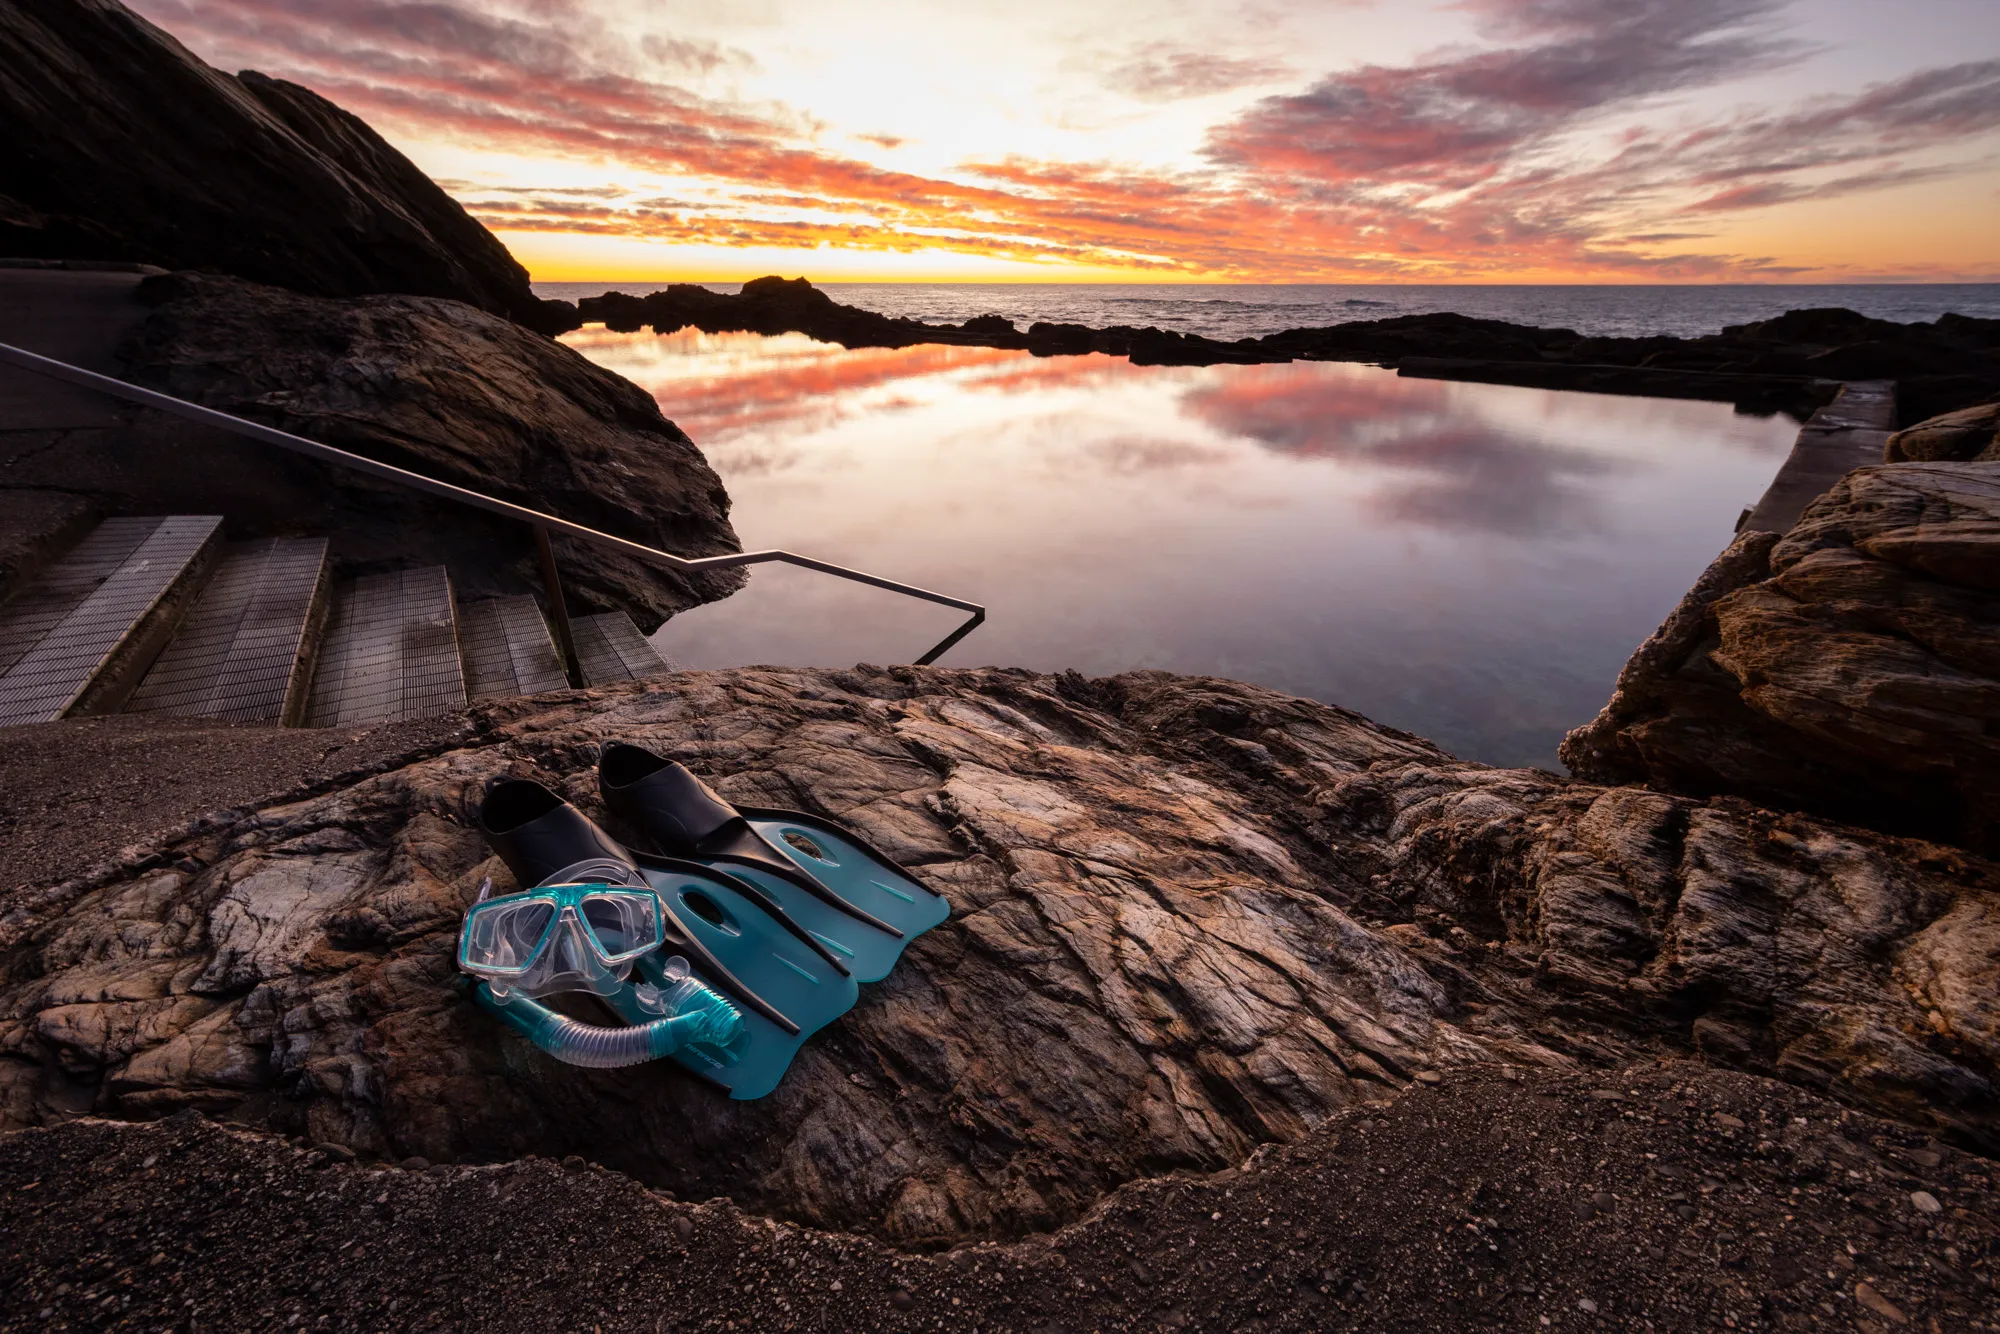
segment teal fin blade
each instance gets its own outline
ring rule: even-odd
[[[769,896],[790,917],[829,949],[848,969],[856,982],[870,983],[882,980],[891,972],[912,935],[888,932],[846,913],[781,876],[739,862],[717,862],[718,869],[749,882]]]
[[[726,997],[740,997],[749,1003],[738,1005],[750,1037],[737,1061],[724,1065],[696,1049],[674,1054],[677,1060],[730,1090],[732,1098],[747,1100],[763,1096],[774,1089],[804,1040],[851,1009],[858,998],[858,983],[788,931],[746,895],[717,878],[649,867],[644,870],[646,880],[659,894],[665,911],[689,942],[693,971]],[[643,956],[638,965],[657,984],[662,954]]]
[[[850,963],[860,981],[875,981],[885,977],[907,943],[949,917],[949,902],[828,821],[801,819],[791,813],[759,811],[745,817],[762,840],[845,903],[903,933],[879,970]],[[764,874],[755,880],[809,930],[822,930],[801,911],[793,912],[793,900],[812,898],[793,886],[788,897],[779,897],[775,889],[782,877]],[[825,932],[857,952],[854,927],[866,925],[849,919],[853,926]],[[745,875],[755,868],[731,865],[731,874]],[[870,935],[884,935],[869,927]]]

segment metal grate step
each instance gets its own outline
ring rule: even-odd
[[[565,689],[570,685],[542,614],[533,596],[522,595],[489,599],[464,605],[460,610],[459,631],[469,697],[475,700]]]
[[[219,544],[220,516],[131,516],[106,520],[74,549],[53,564],[0,613],[0,726],[50,721],[83,706],[96,707],[125,687],[157,643],[180,600],[197,587]]]
[[[266,539],[232,545],[173,639],[126,706],[125,712],[203,717],[235,722],[296,723],[304,713],[316,638],[327,611],[326,539]]]
[[[305,723],[316,727],[374,723],[438,715],[463,708],[467,703],[449,577],[442,566],[365,576],[343,587],[336,600],[317,668]]]
[[[572,632],[579,662],[586,684],[600,685],[628,679],[642,679],[664,674],[671,669],[623,612],[611,612],[577,617],[572,620]]]

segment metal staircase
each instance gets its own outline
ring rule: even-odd
[[[441,565],[369,575],[336,586],[326,539],[282,538],[224,544],[219,516],[129,516],[107,519],[0,605],[0,727],[80,715],[125,712],[292,726],[352,726],[445,714],[478,699],[563,689],[569,685],[546,620],[532,595],[459,604]],[[588,685],[661,674],[668,667],[622,612],[579,617],[573,624]]]

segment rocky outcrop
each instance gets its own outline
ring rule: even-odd
[[[1239,684],[1144,673],[1095,682],[1016,671],[858,668],[848,673],[739,669],[477,709],[473,739],[331,791],[270,801],[94,876],[17,900],[0,931],[0,1106],[15,1124],[84,1114],[147,1118],[194,1106],[371,1153],[445,1160],[578,1152],[691,1198],[728,1194],[747,1207],[911,1241],[1009,1234],[1075,1217],[1120,1181],[1215,1167],[1456,1067],[1495,1061],[1557,1070],[1678,1051],[1781,1076],[1989,1150],[2000,1145],[1994,957],[2000,869],[1976,857],[1793,816],[1468,764],[1348,712]],[[952,900],[952,920],[914,944],[894,975],[807,1047],[774,1096],[728,1103],[666,1064],[595,1073],[550,1063],[479,1013],[453,984],[452,943],[482,876],[506,877],[467,820],[484,780],[504,772],[540,777],[595,812],[592,756],[612,736],[683,756],[734,799],[817,810],[850,821]]]
[[[934,343],[1021,349],[1040,355],[1102,354],[1129,357],[1134,364],[1212,365],[1318,360],[1373,361],[1411,375],[1559,389],[1729,401],[1750,412],[1791,412],[1802,421],[1831,399],[1841,380],[1897,379],[1911,421],[2000,392],[2000,322],[1948,314],[1930,323],[1896,324],[1840,309],[1802,310],[1701,338],[1604,338],[1443,312],[1357,321],[1228,342],[1160,329],[1036,322],[1024,334],[1002,316],[982,316],[955,326],[888,317],[835,302],[803,279],[765,277],[746,284],[738,295],[681,283],[642,297],[613,292],[579,302],[577,319],[628,332],[649,326],[664,333],[690,326],[709,332],[799,333],[849,347],[898,347]]]
[[[1566,737],[1559,753],[1576,775],[1598,782],[1637,782],[1698,797],[1730,792],[1762,803],[1992,852],[2000,848],[2000,620],[2000,463],[1900,463],[1856,469],[1811,506],[1789,534],[1743,533],[1622,672],[1613,699],[1593,722]]]
[[[306,89],[250,71],[234,78],[209,67],[166,34],[112,0],[20,0],[0,8],[0,136],[8,145],[8,169],[0,185],[0,255],[58,259],[121,260],[226,273],[324,296],[399,293],[452,298],[539,327],[551,327],[549,309],[529,290],[527,273],[486,229],[363,122]]]
[[[819,340],[851,348],[912,346],[931,343],[1025,350],[1040,355],[1099,352],[1128,357],[1136,364],[1185,364],[1250,363],[1283,360],[1239,345],[1151,328],[1116,327],[1099,331],[1080,325],[1037,322],[1024,334],[1010,321],[997,315],[979,316],[960,325],[932,324],[912,319],[886,316],[836,302],[802,278],[787,280],[773,275],[745,283],[739,293],[724,294],[693,284],[676,284],[641,298],[614,291],[579,301],[577,319],[628,332],[650,326],[663,333],[691,326],[710,332],[802,333]]]
[[[2000,460],[2000,403],[1987,403],[1932,418],[1891,436],[1885,446],[1885,462],[1988,461]]]
[[[682,555],[705,555],[738,549],[722,484],[700,453],[643,390],[559,344],[459,302],[417,297],[318,298],[222,277],[180,274],[146,279],[138,290],[154,308],[119,349],[127,378],[171,394]],[[326,533],[349,571],[428,561],[448,564],[461,595],[519,592],[541,586],[528,526],[158,413],[140,412],[122,427],[59,432],[45,443],[30,442],[0,465],[0,490],[40,488],[97,498],[103,511],[226,513],[234,535]],[[624,609],[650,629],[677,609],[725,595],[742,583],[738,570],[687,576],[558,538],[566,589],[583,608]]]

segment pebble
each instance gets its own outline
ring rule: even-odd
[[[338,1143],[320,1143],[313,1145],[314,1151],[335,1162],[350,1163],[354,1161],[356,1156],[352,1149]]]
[[[910,1311],[915,1305],[913,1294],[905,1290],[899,1290],[891,1294],[890,1303],[893,1308],[902,1312]]]
[[[1910,1200],[1913,1206],[1920,1212],[1927,1214],[1936,1214],[1942,1211],[1941,1203],[1927,1191],[1919,1190],[1911,1193]]]
[[[1443,1077],[1439,1072],[1432,1070],[1418,1071],[1415,1077],[1418,1081],[1427,1085],[1437,1085],[1443,1083]]]
[[[1727,1129],[1743,1129],[1747,1126],[1743,1120],[1727,1113],[1716,1113],[1713,1118],[1717,1124]]]
[[[1896,1323],[1907,1323],[1908,1318],[1899,1308],[1866,1282],[1858,1282],[1855,1287],[1855,1298],[1858,1304],[1872,1312]]]
[[[1588,1314],[1596,1314],[1598,1310],[1598,1305],[1594,1300],[1587,1297],[1579,1300],[1577,1304],[1578,1309]]]
[[[403,1170],[411,1172],[423,1172],[431,1166],[429,1160],[421,1156],[411,1156],[401,1161],[400,1166]]]

